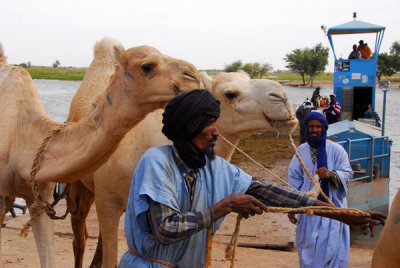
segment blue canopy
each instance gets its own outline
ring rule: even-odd
[[[333,53],[334,53],[335,61],[337,60],[332,40],[332,35],[349,34],[359,34],[372,33],[376,33],[374,59],[377,60],[385,29],[385,27],[369,23],[363,22],[358,20],[354,20],[349,22],[329,28],[327,35],[331,45]]]
[[[369,23],[363,22],[358,20],[354,20],[349,22],[329,28],[328,33],[328,35],[349,34],[353,34],[372,33],[377,33],[383,30],[385,30],[385,27]]]

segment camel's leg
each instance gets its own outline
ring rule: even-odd
[[[32,229],[34,236],[39,255],[41,266],[42,268],[47,267],[56,267],[55,261],[54,250],[54,223],[44,211],[40,216],[35,217],[32,222]],[[47,201],[51,201],[54,187],[54,183],[46,183],[39,186],[39,191],[42,197]],[[32,205],[33,199],[31,198],[27,198],[26,201],[30,208],[31,203]]]
[[[96,197],[95,198],[96,208],[99,222],[99,226],[102,238],[103,254],[103,267],[116,267],[117,263],[118,253],[118,227],[120,218],[124,210],[126,204],[124,200],[115,195],[99,191],[96,187],[95,193]]]
[[[5,207],[5,201],[3,196],[0,196],[0,217],[1,223],[3,223],[5,216],[6,212]],[[2,254],[1,243],[2,245],[1,240],[1,227],[0,229],[0,266],[2,267]]]
[[[86,240],[88,236],[86,225],[86,219],[90,210],[91,206],[94,201],[94,194],[79,180],[72,183],[69,196],[71,219],[71,223],[74,235],[73,246],[75,261],[75,268],[81,268],[83,264],[83,258],[85,250]]]
[[[102,239],[100,231],[99,234],[98,241],[94,257],[93,258],[91,263],[90,268],[101,268],[102,264],[103,252],[102,243]]]

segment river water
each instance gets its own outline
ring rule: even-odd
[[[57,122],[62,123],[67,119],[70,104],[73,97],[82,82],[78,81],[43,80],[34,80],[37,87],[44,106],[50,118]],[[395,125],[400,117],[400,109],[395,107],[400,104],[396,101],[400,100],[400,88],[393,88],[387,92],[386,119],[386,125],[385,134],[393,140],[393,145],[391,150],[390,189],[390,204],[395,194],[400,187],[400,127]],[[311,98],[314,88],[284,86],[285,89],[291,102],[297,106],[304,101],[306,97]],[[382,119],[383,93],[379,88],[376,91],[376,110]],[[326,96],[333,92],[333,87],[321,87],[320,95]]]

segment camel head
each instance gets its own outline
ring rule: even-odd
[[[233,138],[243,138],[252,134],[259,132],[275,129],[281,134],[290,134],[298,123],[293,114],[292,106],[288,100],[287,94],[279,83],[270,80],[262,79],[252,79],[244,72],[219,73],[212,79],[203,71],[201,75],[206,88],[211,91],[216,98],[221,101],[221,115],[217,123],[222,135]]]
[[[164,107],[173,97],[182,92],[186,92],[196,88],[202,88],[200,77],[195,67],[190,63],[161,54],[157,49],[147,46],[142,46],[130,48],[126,50],[121,46],[114,46],[114,55],[117,61],[116,71],[111,79],[111,83],[121,84],[119,88],[123,88],[124,94],[123,98],[133,98],[134,104],[139,106],[142,111],[146,113],[155,109]]]

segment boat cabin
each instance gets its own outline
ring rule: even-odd
[[[336,100],[341,104],[342,109],[341,120],[358,120],[363,118],[366,111],[368,111],[368,106],[371,105],[372,110],[375,111],[375,90],[376,80],[377,60],[385,29],[385,27],[357,20],[354,17],[354,20],[340,25],[329,28],[327,34],[334,56],[335,63],[334,78],[334,92],[336,96]],[[369,59],[349,59],[337,58],[333,41],[333,36],[342,35],[368,34],[372,33],[376,35],[375,47],[369,46],[373,54]],[[350,49],[353,43],[349,43]],[[378,125],[377,121],[374,125]],[[353,38],[353,41],[358,39]]]

